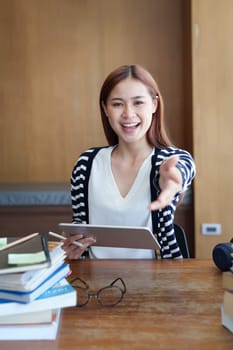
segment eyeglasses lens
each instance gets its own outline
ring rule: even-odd
[[[110,306],[115,305],[121,301],[122,297],[122,293],[121,289],[115,286],[110,286],[112,287],[106,287],[99,291],[98,296],[100,303],[105,306]]]

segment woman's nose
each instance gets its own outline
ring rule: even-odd
[[[132,117],[130,116],[134,115],[134,111],[133,106],[132,106],[128,104],[124,106],[123,115],[125,117]]]

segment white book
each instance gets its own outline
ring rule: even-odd
[[[41,322],[31,324],[13,325],[0,325],[0,340],[52,340],[56,339],[58,330],[61,313],[61,309],[55,310],[54,316],[52,322],[40,323]]]
[[[3,299],[25,303],[29,303],[37,298],[48,289],[58,282],[63,278],[69,275],[71,271],[69,266],[68,264],[64,264],[60,267],[50,276],[41,284],[35,289],[32,291],[28,292],[24,292],[5,290],[0,290],[0,299]]]
[[[25,304],[17,302],[3,300],[2,298],[0,301],[0,315],[4,316],[11,315],[15,316],[19,314],[47,310],[62,308],[76,306],[77,302],[77,295],[76,291],[65,278],[64,278],[55,285],[42,294],[39,298],[29,303]]]
[[[51,322],[53,314],[53,310],[51,309],[47,309],[49,310],[43,310],[16,314],[8,315],[0,315],[0,325],[5,325],[22,324],[43,322]]]
[[[225,312],[224,309],[223,305],[221,305],[221,322],[223,326],[233,333],[233,317],[228,316]]]
[[[233,317],[233,291],[225,290],[223,294],[223,301],[224,313],[231,317]]]

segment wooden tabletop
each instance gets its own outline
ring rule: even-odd
[[[0,350],[10,349],[25,350],[49,349],[80,350],[84,349],[93,350],[107,349],[111,350],[160,349],[189,350],[193,349],[208,350],[215,350],[233,349],[233,334],[221,326],[220,307],[223,298],[222,279],[221,273],[210,260],[185,259],[181,261],[169,260],[160,261],[144,260],[80,260],[71,264],[72,276],[78,276],[85,280],[95,291],[111,282],[119,276],[123,279],[127,287],[127,291],[121,303],[114,307],[102,307],[94,298],[90,300],[89,304],[81,308],[69,308],[63,309],[58,338],[54,341],[34,341],[0,342]]]

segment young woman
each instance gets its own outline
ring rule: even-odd
[[[173,224],[175,210],[178,203],[195,175],[195,165],[191,156],[187,151],[179,149],[173,146],[167,135],[164,124],[164,114],[163,101],[158,86],[149,72],[139,65],[124,65],[113,71],[105,80],[101,89],[99,102],[103,127],[109,145],[106,147],[90,149],[81,154],[73,170],[71,178],[71,191],[74,223],[81,223],[128,226],[148,226],[156,236],[161,245],[161,258],[183,258],[176,240]],[[88,247],[90,257],[97,258],[155,258],[155,251],[140,249],[109,248],[92,246],[96,241],[92,238],[85,238],[80,235],[76,235],[68,238],[63,245],[70,259],[79,258]],[[84,248],[76,247],[72,243],[75,239],[85,244]]]

